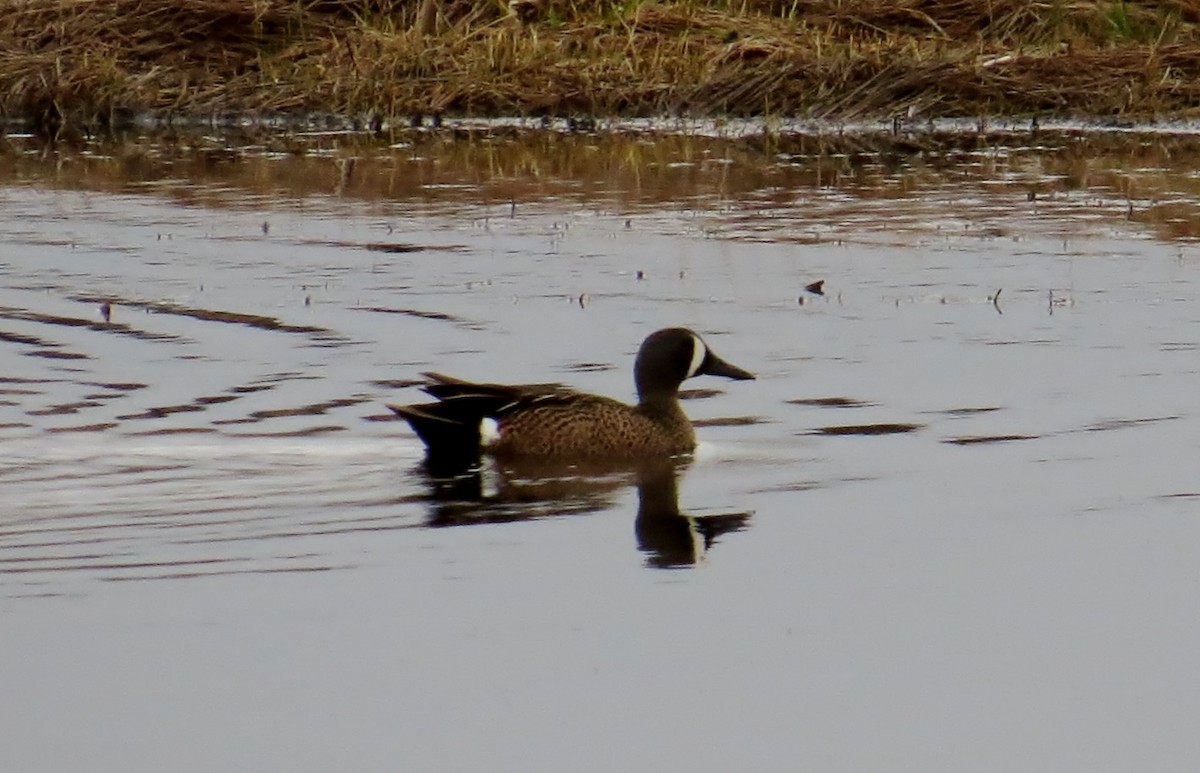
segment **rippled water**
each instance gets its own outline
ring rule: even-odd
[[[575,769],[1070,770],[1189,769],[1200,749],[1188,721],[1200,707],[1195,606],[1198,584],[1200,253],[1190,238],[1198,209],[1187,155],[1133,138],[1102,152],[1072,143],[901,152],[637,139],[614,149],[598,139],[331,148],[302,156],[149,150],[50,155],[8,148],[0,197],[0,602],[4,755],[18,770],[407,769]],[[426,477],[418,440],[383,404],[421,399],[414,380],[426,369],[492,381],[554,381],[630,399],[632,357],[645,334],[664,325],[694,326],[722,356],[759,374],[756,382],[693,381],[686,405],[702,443],[694,459],[650,470],[516,475],[492,468],[453,487]]]

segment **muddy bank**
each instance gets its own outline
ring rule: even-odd
[[[482,4],[457,0],[266,0],[252,4],[224,0],[97,2],[90,0],[29,0],[0,19],[0,111],[46,131],[118,124],[145,110],[191,115],[311,111],[363,116],[365,124],[381,126],[421,115],[781,115],[843,120],[876,115],[1176,115],[1193,113],[1200,96],[1200,11],[1194,2],[1032,4],[1010,0],[868,2],[752,0],[736,2],[579,3],[545,0]]]

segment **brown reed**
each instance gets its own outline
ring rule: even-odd
[[[0,9],[0,113],[48,129],[109,126],[141,110],[191,114],[308,111],[388,117],[437,113],[484,115],[793,115],[835,119],[898,114],[938,116],[999,114],[1190,115],[1200,106],[1200,0],[1094,2],[999,0],[645,0],[158,0],[8,0]]]

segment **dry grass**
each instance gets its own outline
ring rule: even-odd
[[[48,128],[113,124],[120,116],[146,110],[194,114],[308,110],[389,117],[416,113],[645,115],[788,114],[841,119],[913,111],[928,115],[1037,113],[1114,114],[1187,114],[1200,105],[1200,0],[1168,0],[1144,3],[992,0],[698,0],[687,2],[535,0],[445,0],[9,0],[0,19],[0,111]]]

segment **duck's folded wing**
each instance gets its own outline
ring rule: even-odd
[[[516,401],[524,398],[537,397],[550,394],[563,394],[572,392],[562,384],[554,383],[511,385],[472,382],[433,372],[421,374],[428,380],[422,389],[429,394],[441,400],[466,396],[499,398],[506,403]]]

